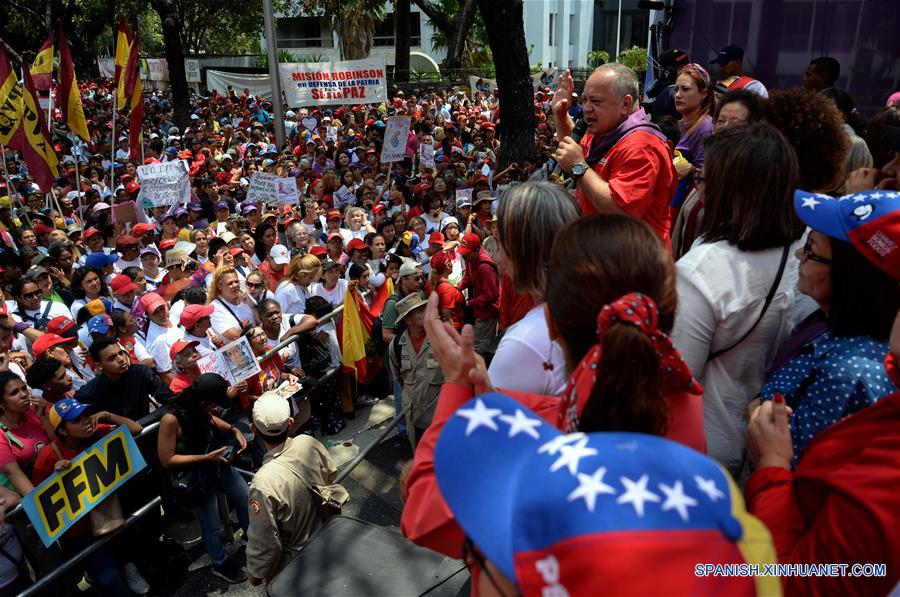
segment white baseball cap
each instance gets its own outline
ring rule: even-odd
[[[255,401],[252,411],[252,422],[256,429],[263,435],[276,436],[282,433],[287,429],[290,419],[290,406],[287,399],[271,391],[263,394]]]
[[[271,249],[269,253],[269,257],[272,258],[275,263],[279,265],[287,265],[290,261],[290,256],[289,251],[286,246],[280,244],[276,244]]]

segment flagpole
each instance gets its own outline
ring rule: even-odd
[[[116,143],[115,128],[117,109],[117,86],[114,86],[113,91],[113,109],[111,119],[111,154],[110,177],[109,189],[115,189],[114,180],[114,171],[115,159]]]
[[[77,136],[73,144],[74,151],[73,152],[73,156],[75,161],[76,179],[76,183],[77,187],[76,192],[76,207],[79,218],[79,223],[83,218],[83,214],[81,210],[81,202],[80,197],[82,192],[81,189],[81,182],[79,156],[80,150],[79,146],[81,141]]]
[[[10,181],[4,145],[0,145],[0,156],[2,156],[3,166],[4,172],[6,179],[8,196],[10,200],[11,207],[15,204],[21,209],[21,205],[17,193],[15,203],[13,200],[12,186]],[[29,227],[32,227],[31,221],[27,213],[28,212],[23,212]]]

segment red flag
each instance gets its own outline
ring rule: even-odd
[[[36,87],[28,69],[24,69],[23,117],[10,142],[10,146],[21,151],[24,160],[35,181],[43,192],[49,193],[53,183],[58,174],[58,159],[51,142],[51,138],[45,121],[43,111],[40,107]]]
[[[54,38],[52,33],[41,47],[36,56],[31,68],[31,73],[36,89],[43,91],[50,90],[52,86]]]
[[[391,278],[387,277],[384,284],[379,288],[373,300],[370,310],[373,316],[378,317],[382,313],[386,300],[394,293],[394,286]]]
[[[114,80],[114,85],[118,87],[122,73],[127,65],[129,52],[132,40],[130,33],[129,33],[123,16],[120,13],[118,21],[118,28],[116,44]]]
[[[142,141],[143,105],[139,63],[140,43],[140,37],[136,35],[131,45],[128,63],[124,76],[124,89],[128,95],[130,112],[129,125],[129,143],[130,157],[133,161],[142,157]],[[120,109],[125,108],[121,104]]]
[[[57,104],[62,115],[62,119],[70,129],[85,141],[91,141],[87,128],[80,95],[70,50],[62,28],[60,28],[59,35],[60,57],[59,74],[56,92]]]

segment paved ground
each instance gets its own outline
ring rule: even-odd
[[[352,498],[341,514],[362,519],[387,528],[398,528],[402,506],[398,492],[397,481],[400,465],[413,456],[407,441],[398,437],[395,431],[391,431],[385,440],[375,447],[343,482]],[[199,540],[199,526],[192,522],[184,522],[168,530],[168,534],[178,543],[189,550],[192,561],[186,578],[172,578],[169,590],[158,594],[180,597],[193,597],[203,595],[227,595],[235,597],[245,597],[265,595],[264,587],[251,587],[248,583],[230,585],[212,574],[209,567],[210,562]],[[351,461],[360,451],[373,444],[394,415],[393,401],[389,398],[371,407],[358,411],[356,419],[348,421],[348,426],[341,434],[323,439],[339,468]]]

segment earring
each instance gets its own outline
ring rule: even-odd
[[[543,369],[546,371],[554,371],[554,365],[552,362],[552,356],[554,343],[551,342],[549,353],[546,361],[543,362]]]

